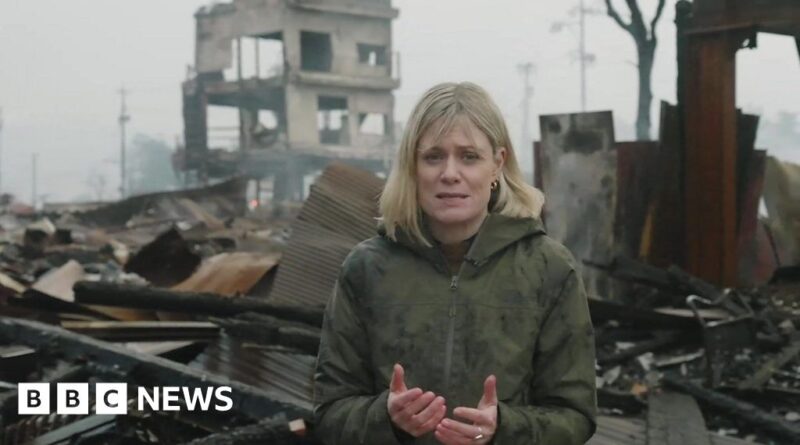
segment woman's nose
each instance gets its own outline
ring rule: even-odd
[[[460,176],[458,168],[458,164],[454,158],[448,157],[444,165],[444,169],[441,176],[442,180],[449,182],[458,181]]]

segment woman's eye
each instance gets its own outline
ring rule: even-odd
[[[471,152],[466,152],[463,156],[464,159],[470,161],[474,161],[479,159],[480,157],[477,153]]]
[[[433,161],[440,160],[442,159],[442,155],[438,153],[429,153],[422,156],[425,161]]]

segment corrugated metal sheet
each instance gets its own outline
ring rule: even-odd
[[[315,357],[307,355],[275,351],[252,345],[242,344],[239,340],[223,335],[190,363],[190,367],[212,372],[253,386],[271,393],[278,399],[290,402],[306,409],[312,409],[313,373]]]
[[[327,302],[336,279],[342,262],[351,249],[359,242],[375,235],[378,197],[384,182],[371,173],[339,163],[330,165],[311,188],[311,192],[292,227],[292,233],[277,274],[274,288],[269,297],[273,302],[302,305],[322,306]]]
[[[133,217],[139,215],[146,215],[153,219],[169,219],[194,221],[199,217],[201,222],[208,223],[209,215],[219,218],[243,214],[246,205],[245,194],[247,183],[246,178],[236,178],[208,187],[166,192],[161,192],[135,196],[75,215],[81,222],[90,226],[123,226]],[[188,205],[186,199],[194,201]]]

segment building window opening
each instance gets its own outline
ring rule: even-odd
[[[252,131],[253,138],[257,147],[268,147],[279,141],[279,119],[277,113],[272,110],[259,110],[255,124]]]
[[[332,50],[330,34],[305,31],[301,31],[300,41],[301,47],[301,69],[312,71],[331,71],[332,54]]]
[[[317,119],[320,143],[324,144],[343,145],[349,145],[348,120],[348,114],[347,97],[318,96],[318,110]]]
[[[377,113],[359,113],[359,133],[366,134],[379,135],[384,136],[388,134],[387,123],[387,117],[385,114]]]
[[[386,46],[359,43],[358,47],[359,63],[366,64],[372,66],[386,66],[387,62],[386,51]]]

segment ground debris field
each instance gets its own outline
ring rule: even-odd
[[[14,215],[17,227],[7,231],[0,259],[0,383],[0,421],[5,443],[23,443],[38,438],[52,444],[71,436],[81,443],[248,443],[254,437],[274,439],[275,443],[314,443],[311,416],[311,381],[324,304],[335,280],[339,264],[352,246],[374,233],[375,199],[383,181],[366,172],[343,165],[332,165],[319,177],[304,204],[254,215],[218,203],[241,201],[243,190],[235,181],[206,189],[135,198],[94,209],[91,218],[85,213]],[[684,443],[798,443],[800,391],[800,270],[795,267],[778,268],[764,285],[721,289],[676,267],[661,268],[621,255],[604,262],[584,261],[584,267],[607,279],[617,298],[589,297],[596,336],[599,427],[592,443],[672,443],[678,430]],[[232,386],[233,409],[225,413],[136,411],[117,416],[19,416],[16,411],[16,382],[126,382],[131,389],[169,384],[196,387],[211,383]]]

